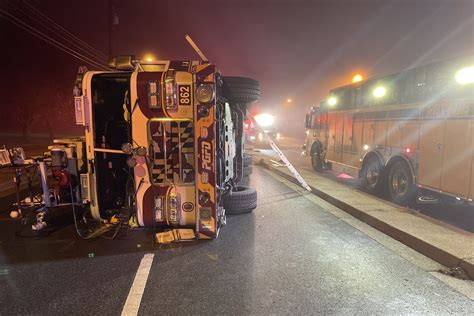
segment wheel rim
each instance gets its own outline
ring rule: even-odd
[[[374,164],[372,164],[368,166],[366,174],[366,180],[368,184],[371,188],[375,187],[378,182],[380,174],[380,172],[378,166]]]
[[[407,192],[408,188],[408,183],[409,183],[407,174],[401,170],[396,170],[393,174],[391,183],[392,189],[395,194],[399,196],[402,196]]]
[[[235,186],[233,190],[231,191],[234,192],[240,192],[248,190],[248,187],[244,186]]]

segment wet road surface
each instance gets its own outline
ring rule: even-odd
[[[16,228],[10,220],[0,220],[0,314],[118,314],[122,311],[140,262],[145,254],[153,252],[154,256],[139,309],[139,314],[311,314],[320,313],[403,314],[412,313],[435,314],[459,313],[470,314],[474,313],[474,302],[432,275],[431,260],[420,255],[420,265],[407,260],[404,253],[412,250],[392,250],[400,247],[389,247],[350,225],[325,209],[324,204],[315,202],[316,197],[288,185],[255,165],[250,184],[258,190],[258,207],[253,213],[230,217],[217,240],[166,245],[153,245],[152,232],[144,230],[133,231],[121,239],[111,241],[102,239],[87,241],[79,239],[70,225],[43,238],[18,237],[13,233]]]
[[[474,232],[474,206],[458,205],[441,201],[443,202],[432,204],[423,204],[415,203],[409,207],[423,214],[444,222],[468,231]],[[295,167],[314,172],[311,165],[310,157],[301,156],[301,146],[304,141],[293,138],[285,138],[278,142],[278,145],[285,155]],[[362,180],[352,178],[331,170],[327,170],[319,174],[333,180],[363,191],[363,185]],[[262,153],[271,157],[278,162],[278,157],[269,146],[256,146],[255,149]],[[387,195],[378,197],[388,199]]]

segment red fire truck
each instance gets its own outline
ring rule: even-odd
[[[311,157],[313,167],[318,172],[331,167],[350,175],[363,178],[369,192],[388,192],[393,201],[405,204],[417,197],[420,202],[429,202],[427,197],[441,194],[451,196],[459,201],[473,202],[474,195],[474,57],[468,56],[433,63],[385,76],[376,77],[331,90],[329,98],[318,107],[313,107],[306,117],[307,140],[304,146],[304,153]]]

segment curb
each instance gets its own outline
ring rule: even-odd
[[[450,268],[460,267],[468,274],[471,279],[474,279],[474,260],[464,259],[456,256],[421,239],[395,227],[349,204],[331,196],[328,194],[310,185],[311,193],[319,197],[329,203],[337,207],[378,230],[404,244],[422,254]],[[300,186],[300,183],[292,176],[268,164],[262,159],[254,163],[259,165],[291,182]]]

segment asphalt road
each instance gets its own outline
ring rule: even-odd
[[[382,314],[474,314],[474,302],[435,276],[436,264],[387,237],[378,239],[373,231],[369,237],[357,220],[344,220],[327,210],[324,203],[312,195],[287,184],[255,166],[249,183],[258,189],[258,207],[253,213],[230,217],[217,240],[166,245],[153,245],[150,231],[138,230],[121,239],[112,241],[101,239],[86,241],[79,239],[70,225],[42,238],[19,237],[13,233],[18,227],[6,218],[0,221],[0,314],[92,314],[117,315],[122,311],[140,262],[145,255],[151,252],[154,256],[139,309],[139,314],[313,314],[321,313]],[[407,259],[416,255],[417,262]]]
[[[417,204],[410,205],[410,208],[423,214],[452,225],[474,233],[474,206],[456,205],[443,201],[435,204]],[[314,172],[311,165],[310,157],[301,156],[301,146],[305,141],[293,138],[284,138],[277,143],[279,147],[294,166],[298,169],[300,168]],[[325,171],[321,174],[333,180],[363,191],[363,184],[361,180],[342,175],[334,171]],[[256,145],[255,148],[262,153],[271,157],[278,161],[279,159],[275,152],[267,145]],[[379,197],[387,199],[387,196],[379,196]]]

